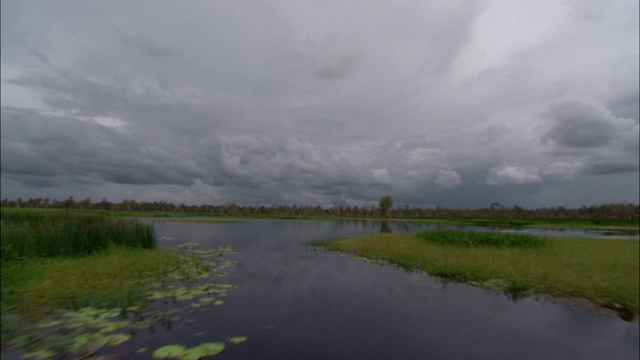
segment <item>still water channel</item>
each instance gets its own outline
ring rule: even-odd
[[[224,283],[232,285],[222,305],[192,310],[189,321],[175,321],[170,325],[139,331],[122,346],[105,350],[105,356],[109,353],[130,358],[149,358],[150,352],[136,354],[134,350],[176,343],[190,347],[206,341],[223,341],[232,336],[247,336],[246,341],[226,348],[216,359],[479,359],[639,359],[639,322],[626,322],[613,315],[559,300],[529,298],[515,302],[504,295],[465,285],[445,284],[425,274],[405,272],[393,266],[376,264],[349,256],[321,251],[305,245],[308,241],[384,231],[416,231],[435,227],[427,224],[394,222],[336,221],[248,220],[241,223],[223,224],[182,223],[154,219],[154,224],[160,247],[175,247],[194,241],[201,250],[226,245],[235,246],[235,253],[223,256],[234,263],[225,270]],[[603,234],[553,230],[535,230],[554,236],[601,236]]]

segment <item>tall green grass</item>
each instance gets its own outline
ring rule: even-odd
[[[121,246],[129,248],[151,249],[156,247],[155,234],[152,225],[140,223],[136,221],[116,218],[103,213],[81,213],[65,211],[40,211],[8,209],[2,209],[0,215],[0,231],[1,235],[0,248],[2,262],[13,260],[40,257],[44,258],[61,257],[80,257],[107,250],[111,246]]]
[[[543,237],[527,234],[500,233],[496,232],[462,231],[450,230],[436,230],[432,231],[425,231],[416,233],[415,236],[420,240],[442,245],[461,246],[473,247],[480,246],[485,246],[503,248],[541,248],[549,245],[549,240]]]

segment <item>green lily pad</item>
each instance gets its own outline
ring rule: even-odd
[[[97,342],[102,345],[109,346],[115,346],[120,344],[130,339],[131,335],[127,334],[119,333],[118,334],[114,334],[110,335],[100,338],[97,339]]]
[[[165,292],[159,291],[154,291],[148,298],[151,300],[155,300],[169,297],[170,295],[170,294]]]
[[[74,351],[77,351],[85,347],[95,340],[95,335],[90,333],[86,333],[88,334],[84,334],[77,336],[73,339],[73,343],[71,344],[70,349]]]
[[[218,354],[222,352],[225,347],[224,343],[218,342],[210,342],[201,344],[184,352],[180,357],[181,360],[190,360],[194,359],[196,360],[204,357]]]
[[[245,336],[236,336],[238,337],[233,337],[229,339],[229,342],[233,344],[238,344],[243,342],[248,338]]]
[[[225,302],[222,300],[218,300],[214,302],[214,305],[219,306],[217,305],[221,305]]]
[[[160,348],[155,351],[152,355],[153,358],[158,359],[164,359],[181,356],[181,354],[185,352],[186,348],[182,345],[178,344],[170,344],[172,345],[167,345]]]
[[[198,360],[206,356],[201,350],[194,348],[185,351],[179,356],[180,360]]]
[[[57,352],[47,349],[41,349],[34,352],[29,353],[24,355],[25,358],[29,358],[46,359],[53,357],[58,354],[57,353]]]

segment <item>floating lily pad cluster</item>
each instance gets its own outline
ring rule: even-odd
[[[226,270],[233,263],[222,259],[222,255],[233,254],[233,247],[225,246],[209,250],[195,250],[196,243],[188,243],[181,246],[184,251],[184,260],[180,267],[171,273],[163,274],[162,279],[154,282],[148,294],[149,306],[120,309],[100,309],[89,307],[57,314],[38,323],[34,330],[16,339],[15,345],[38,350],[25,353],[24,358],[46,359],[53,358],[79,358],[90,355],[105,346],[114,346],[124,343],[134,335],[138,329],[152,329],[157,325],[163,325],[169,329],[172,323],[178,320],[182,320],[182,325],[196,321],[192,319],[181,319],[176,313],[199,309],[203,311],[210,306],[219,306],[225,302],[221,299],[234,286],[210,281],[227,275]],[[181,345],[163,346],[153,353],[154,358],[198,359],[221,352],[225,347],[224,342],[206,342],[195,347],[188,349]],[[153,303],[159,300],[164,300],[165,304],[172,300],[172,308],[161,312]],[[247,338],[240,336],[228,338],[229,344],[238,344]],[[175,306],[179,302],[185,302],[180,306]]]
[[[69,357],[80,354],[89,354],[104,346],[113,346],[121,344],[131,338],[130,332],[124,332],[125,329],[140,326],[135,319],[129,319],[123,316],[123,311],[115,309],[99,309],[88,307],[73,311],[67,311],[60,315],[39,322],[36,326],[37,330],[16,339],[18,345],[28,345],[38,344],[38,350],[25,354],[25,358],[47,359],[53,357]],[[129,311],[137,311],[137,308],[130,308]],[[143,326],[149,326],[147,321]]]
[[[203,343],[192,348],[186,348],[185,346],[178,344],[173,344],[164,346],[156,350],[152,355],[154,359],[169,359],[192,360],[196,360],[204,358],[204,357],[218,354],[225,349],[225,344],[221,342],[206,342],[208,343]],[[237,337],[228,338],[229,343],[234,344],[238,344],[246,340],[248,337],[241,336]]]
[[[154,289],[149,295],[149,300],[164,299],[170,299],[176,301],[192,300],[201,297],[196,308],[213,302],[216,306],[222,304],[220,297],[225,297],[228,289],[232,288],[231,284],[214,283],[209,280],[223,277],[227,275],[226,269],[234,263],[230,261],[224,261],[219,258],[224,255],[233,254],[233,246],[222,246],[215,249],[204,250],[193,249],[198,243],[185,243],[177,247],[184,248],[184,261],[180,268],[164,277],[161,281],[155,283]]]

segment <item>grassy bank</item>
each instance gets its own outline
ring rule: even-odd
[[[586,229],[596,229],[600,228],[605,229],[640,229],[640,223],[636,220],[617,220],[595,219],[573,219],[569,218],[565,219],[520,219],[514,218],[512,219],[439,219],[442,222],[461,225],[482,226],[511,227],[546,227],[563,228]]]
[[[155,235],[151,226],[110,216],[105,213],[82,213],[66,211],[2,210],[0,225],[2,234],[0,295],[2,335],[2,349],[15,346],[34,352],[32,357],[45,359],[65,354],[70,358],[79,358],[96,350],[96,346],[116,345],[132,337],[120,331],[123,326],[153,326],[159,315],[148,306],[152,300],[175,294],[192,298],[210,293],[223,294],[223,290],[194,288],[190,284],[196,279],[211,276],[211,271],[222,269],[225,265],[218,264],[215,270],[213,259],[231,250],[227,248],[195,253],[156,248]],[[147,319],[146,323],[138,324],[136,320],[126,320],[122,315],[133,311],[139,319]]]
[[[516,236],[512,234],[488,233],[475,239],[464,232],[449,231],[445,236],[403,233],[385,234],[371,234],[351,238],[319,241],[312,243],[332,251],[340,251],[395,264],[409,270],[423,271],[432,275],[448,280],[501,289],[517,299],[531,293],[541,293],[564,297],[587,299],[601,306],[614,309],[625,319],[637,318],[639,306],[639,243],[635,241],[626,241],[566,238],[543,239],[537,246],[530,246],[530,240],[517,241],[506,240],[505,236]],[[467,239],[465,244],[459,243],[457,239]]]
[[[166,249],[128,249],[120,247],[113,247],[106,251],[79,258],[27,259],[2,263],[2,351],[6,348],[18,348],[26,350],[28,357],[39,359],[88,358],[102,346],[116,346],[130,339],[135,329],[151,329],[156,326],[170,326],[172,322],[181,327],[196,320],[183,315],[189,313],[189,309],[200,309],[208,305],[217,306],[223,304],[223,299],[231,285],[199,281],[199,279],[219,279],[231,262],[221,261],[221,256],[233,252],[231,246],[208,250],[190,250],[178,251]],[[225,344],[215,338],[216,343],[207,342],[188,351],[197,352],[193,359],[223,351]],[[156,300],[173,303],[171,310],[159,310],[151,304]],[[233,343],[241,342],[244,337],[232,337],[229,341]],[[207,346],[215,343],[216,352],[209,352]],[[151,357],[146,347],[137,351]],[[177,310],[182,316],[173,315]]]
[[[106,251],[79,258],[58,258],[48,259],[36,258],[4,262],[1,269],[2,279],[2,298],[3,310],[16,311],[25,316],[32,318],[38,318],[55,309],[74,309],[91,306],[91,307],[124,308],[144,305],[149,284],[154,278],[177,268],[181,262],[179,252],[167,249],[147,250],[112,247]]]
[[[133,221],[114,218],[105,213],[82,213],[67,211],[53,211],[9,209],[2,209],[0,216],[1,280],[2,342],[6,343],[18,324],[22,327],[58,309],[70,309],[88,306],[111,307],[122,307],[143,305],[145,286],[141,286],[151,274],[165,272],[178,265],[179,253],[163,250],[152,250],[157,246],[152,226]]]

